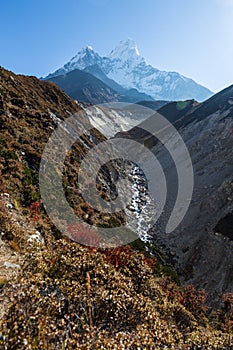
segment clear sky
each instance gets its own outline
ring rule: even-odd
[[[233,84],[233,0],[2,0],[0,6],[0,65],[17,73],[40,76],[44,76],[61,66],[77,53],[83,46],[90,45],[98,52],[103,55],[109,53],[114,46],[121,40],[130,37],[136,41],[142,55],[146,58],[147,62],[159,69],[175,71],[192,78],[214,91],[218,91],[227,86]]]

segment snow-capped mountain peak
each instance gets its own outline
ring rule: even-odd
[[[125,40],[121,41],[120,42],[111,52],[108,57],[111,58],[118,58],[123,59],[126,54],[127,57],[130,53],[130,55],[138,56],[140,55],[139,52],[137,45],[134,40],[130,39]]]
[[[69,61],[67,65],[64,66],[64,68],[69,68],[69,72],[71,69],[85,69],[87,65],[97,64],[96,63],[97,60],[98,62],[101,58],[93,49],[91,46],[87,46],[83,48],[82,48],[80,52],[79,52]]]
[[[140,54],[136,43],[131,38],[120,42],[111,52],[107,57],[102,57],[94,51],[92,47],[88,46],[84,48],[66,64],[55,72],[46,78],[49,78],[66,73],[76,69],[83,70],[91,66],[98,66],[106,76],[119,84],[126,89],[136,89],[149,95],[158,100],[176,100],[195,99],[199,101],[203,101],[212,95],[212,92],[194,81],[175,72],[169,72],[161,71],[154,67],[147,64],[146,60]]]
[[[111,60],[119,60],[123,62],[129,62],[131,66],[134,66],[145,62],[145,60],[140,54],[137,45],[134,40],[130,39],[128,39],[120,42],[111,52],[107,57]]]
[[[87,45],[86,48],[87,49],[91,51],[93,51],[93,47],[89,45]]]
[[[64,74],[72,71],[76,69],[84,70],[87,66],[89,66],[97,64],[101,64],[102,58],[93,50],[92,46],[86,46],[81,49],[72,59],[61,68],[57,70],[53,73],[47,76],[48,79],[52,77]]]

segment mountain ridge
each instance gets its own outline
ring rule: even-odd
[[[88,103],[97,104],[101,104],[111,102],[125,102],[134,103],[143,100],[153,101],[152,97],[140,92],[135,89],[128,90],[123,88],[113,81],[105,76],[101,70],[95,66],[95,70],[98,69],[98,74],[93,75],[87,70],[83,70],[75,69],[69,72],[43,80],[52,81],[65,91],[68,96],[75,100],[79,100]],[[103,77],[101,80],[99,76]]]
[[[140,55],[137,46],[133,40],[129,39],[125,41],[121,41],[119,45],[107,56],[102,57],[90,47],[84,48],[68,62],[62,67],[47,76],[46,79],[69,72],[77,68],[82,70],[97,64],[106,75],[124,88],[129,89],[134,88],[151,96],[156,100],[181,100],[194,99],[202,101],[214,94],[208,89],[195,82],[195,81],[176,72],[171,72],[161,71],[147,63],[145,59]]]

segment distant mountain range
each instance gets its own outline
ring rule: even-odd
[[[67,63],[62,67],[53,73],[48,75],[45,79],[54,81],[54,77],[64,75],[78,69],[90,74],[104,83],[107,87],[112,89],[121,96],[116,97],[113,92],[112,101],[120,101],[137,102],[141,100],[168,100],[166,101],[179,100],[194,99],[198,101],[202,101],[210,97],[213,93],[208,89],[198,84],[194,81],[175,72],[171,72],[161,71],[148,64],[144,58],[139,53],[136,43],[133,40],[129,39],[121,42],[107,57],[102,57],[89,46],[85,47]],[[56,82],[60,83],[62,79]]]

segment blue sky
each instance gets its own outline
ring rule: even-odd
[[[190,77],[214,91],[218,91],[227,86],[233,84],[233,0],[89,0],[2,0],[0,7],[0,65],[17,73],[21,73],[30,75],[43,76],[61,66],[77,53],[83,46],[90,45],[102,55],[109,53],[114,46],[121,40],[130,37],[136,41],[140,51],[147,61],[159,69],[176,71]]]

